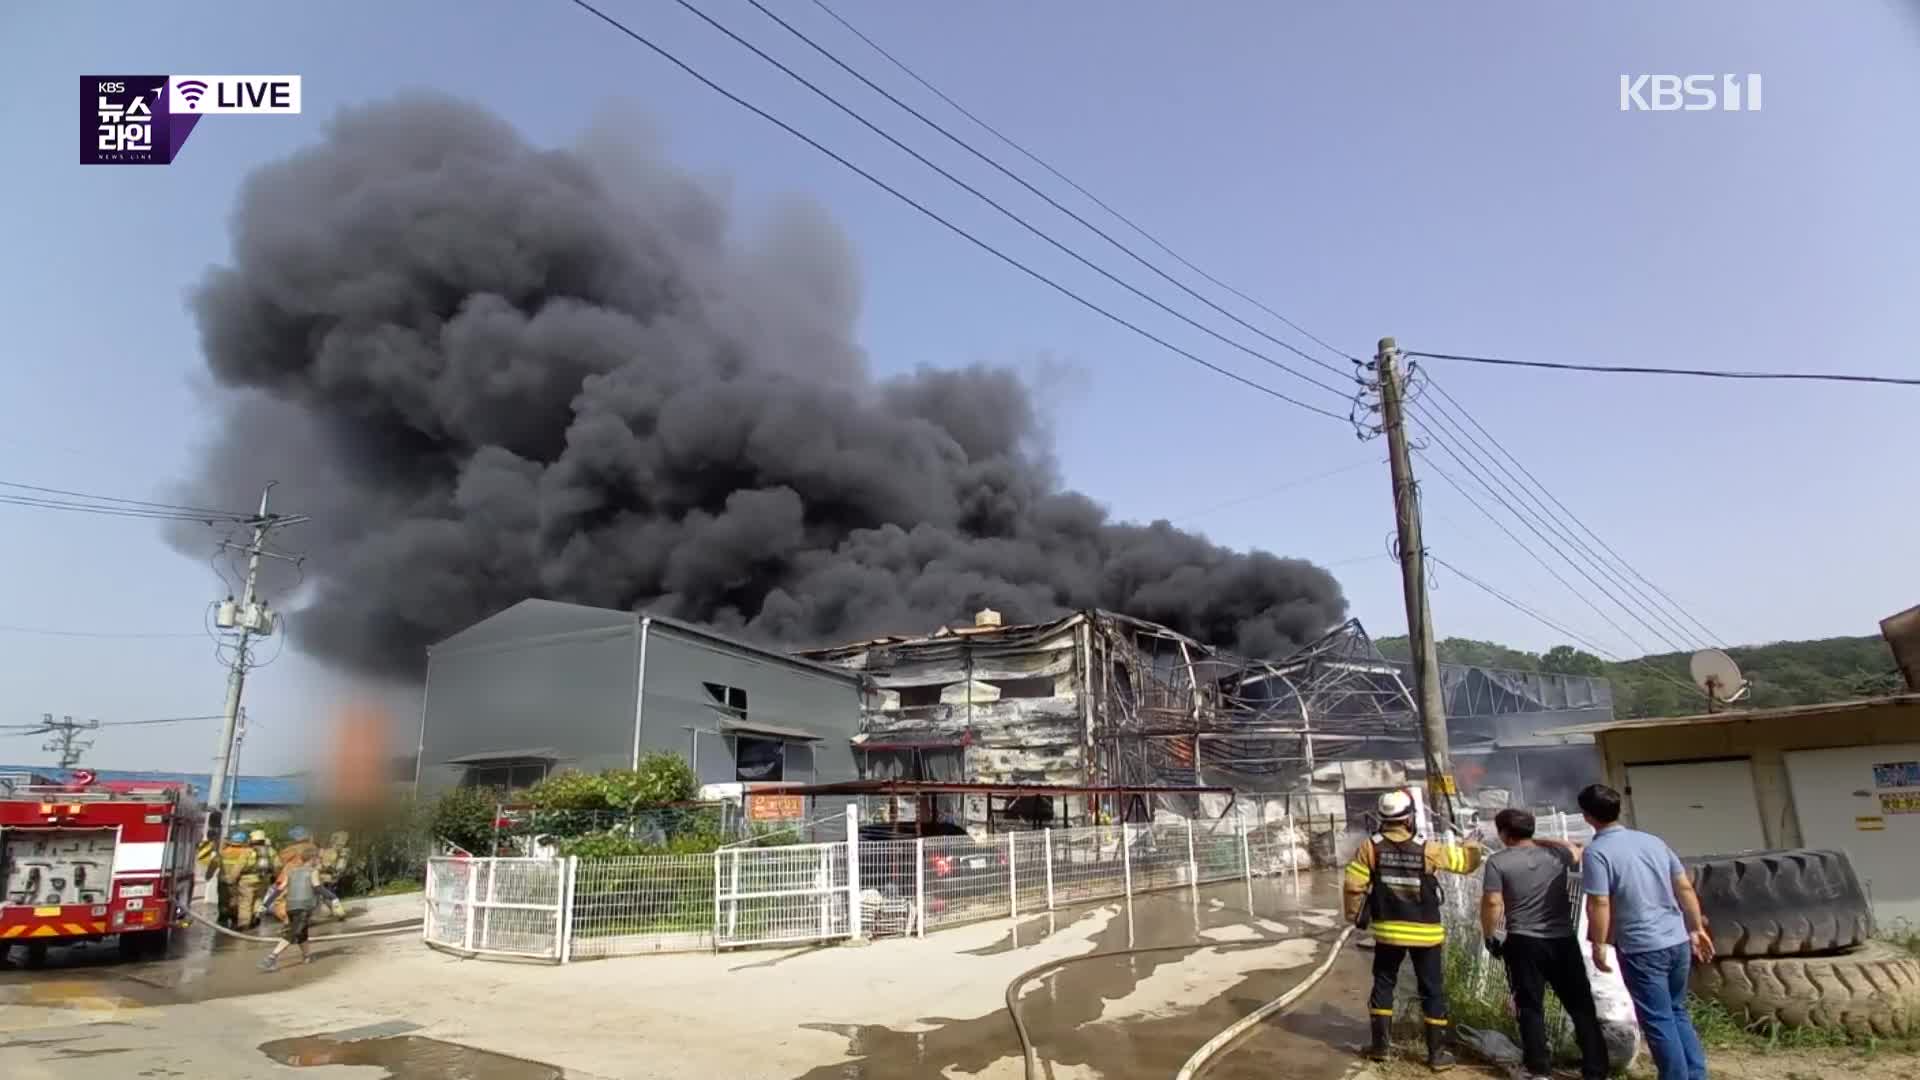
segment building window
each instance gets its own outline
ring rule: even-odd
[[[933,685],[911,686],[897,688],[901,709],[927,708],[939,705],[944,684],[931,684]]]
[[[784,744],[782,740],[741,735],[736,737],[736,781],[744,782],[780,781],[784,779]]]
[[[711,682],[704,682],[703,685],[712,703],[738,719],[744,720],[747,715],[748,707],[746,691],[742,688]]]
[[[511,791],[527,788],[545,778],[550,766],[543,762],[523,762],[519,763],[492,763],[468,766],[462,778],[462,786],[502,791]]]
[[[1030,677],[1026,678],[997,679],[988,681],[999,689],[1003,698],[1049,698],[1055,696],[1055,680],[1051,677]]]

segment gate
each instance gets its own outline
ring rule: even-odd
[[[481,858],[435,857],[428,861],[423,934],[428,945],[475,954],[496,954],[558,961],[564,954],[565,917],[572,881],[568,860],[537,858]]]
[[[846,842],[759,848],[729,848],[715,853],[715,945],[721,947],[827,940],[854,936],[849,907],[850,887]]]

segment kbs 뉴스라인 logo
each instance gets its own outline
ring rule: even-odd
[[[301,111],[301,77],[296,75],[115,75],[80,77],[80,164],[166,165],[172,162],[203,115],[298,115]]]

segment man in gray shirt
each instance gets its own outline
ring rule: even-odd
[[[1535,816],[1522,809],[1505,809],[1494,818],[1504,848],[1489,857],[1484,868],[1481,925],[1488,950],[1504,960],[1515,1005],[1527,1076],[1541,1079],[1551,1075],[1551,1051],[1545,1021],[1545,991],[1550,985],[1572,1023],[1581,1053],[1583,1080],[1600,1080],[1609,1074],[1608,1056],[1580,946],[1576,938],[1569,873],[1581,860],[1580,846],[1535,838]]]

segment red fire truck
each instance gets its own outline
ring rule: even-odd
[[[98,782],[82,770],[69,785],[0,785],[0,951],[24,944],[29,967],[44,961],[47,947],[116,936],[124,957],[159,955],[192,898],[200,808],[189,786],[177,783]]]

